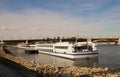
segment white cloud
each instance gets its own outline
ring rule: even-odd
[[[81,16],[76,17],[76,18],[69,14],[65,13],[60,13],[53,11],[42,9],[25,9],[24,11],[19,13],[17,12],[7,12],[9,11],[0,14],[0,30],[5,30],[5,31],[0,33],[0,36],[8,37],[6,35],[8,34],[16,37],[20,36],[33,37],[42,36],[40,37],[55,36],[76,36],[78,34],[84,34],[89,36],[90,35],[94,35],[91,33],[95,33],[99,35],[99,31],[100,31],[105,28],[106,28],[107,25],[105,24],[114,24],[118,25],[120,21],[120,19],[116,19],[116,17],[120,15],[119,9],[109,10],[107,12],[100,14],[94,14],[88,17],[83,17],[85,16],[79,17]],[[112,20],[113,18],[117,20]],[[15,30],[13,31],[9,32],[11,31],[9,30]],[[88,5],[91,6],[92,8],[92,5]],[[111,32],[112,33],[108,33],[109,34],[113,33]],[[107,32],[107,30],[105,31]],[[118,32],[117,30],[116,32]],[[118,12],[115,12],[116,11]]]
[[[57,4],[57,6],[56,7],[64,9],[65,12],[67,9],[68,13],[69,11],[73,12],[78,12],[91,11],[97,10],[104,6],[104,4],[105,6],[108,1],[109,3],[109,0],[70,0],[68,1],[72,3],[71,4],[66,2],[67,3],[61,3]],[[71,10],[72,10],[73,11],[71,11]]]
[[[67,33],[74,30],[72,29],[76,29],[74,28],[81,23],[80,21],[74,18],[69,17],[68,15],[56,13],[54,12],[42,9],[38,10],[39,9],[33,10],[35,9],[29,9],[20,13],[8,12],[0,14],[0,24],[3,25],[7,25],[5,26],[1,26],[0,29],[3,30],[7,30],[2,34],[0,34],[4,36],[5,35],[9,33],[9,35],[14,35],[14,36],[18,35],[23,36],[30,36],[35,37],[33,36],[38,36],[41,34],[39,33],[48,34],[44,36],[54,35],[58,35],[57,36],[64,34],[62,33]],[[17,26],[17,30],[15,30],[10,33],[8,30],[13,29],[15,29]],[[14,27],[9,27],[12,26]],[[74,33],[76,32],[72,32]],[[5,37],[7,37],[6,35]]]
[[[17,28],[14,27],[4,26],[0,26],[0,30],[13,30]]]

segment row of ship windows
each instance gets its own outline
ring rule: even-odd
[[[55,46],[56,49],[68,49],[68,46]],[[38,45],[38,47],[51,47],[52,49],[53,45]]]
[[[40,51],[44,51],[53,52],[53,49],[39,49]],[[56,48],[59,49],[67,49],[65,48]]]
[[[36,45],[39,47],[53,47],[53,45]]]
[[[56,49],[68,49],[68,46],[55,46]]]

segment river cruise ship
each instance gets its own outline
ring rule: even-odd
[[[43,43],[45,44],[36,43],[35,45],[35,49],[37,49],[39,53],[41,53],[55,56],[62,57],[62,58],[75,59],[86,58],[97,57],[98,55],[97,49],[95,43],[91,42],[78,42],[74,43],[64,42],[59,42],[55,43],[45,43],[47,44]]]

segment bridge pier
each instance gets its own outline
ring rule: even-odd
[[[1,40],[0,44],[4,44],[3,40]]]
[[[118,38],[118,42],[117,40],[116,45],[120,45],[120,38]]]

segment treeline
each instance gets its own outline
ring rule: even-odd
[[[49,37],[41,39],[41,41],[52,42],[60,42],[58,41],[67,42],[73,42],[80,41],[78,42],[82,41],[80,42],[85,41],[88,39],[82,38],[70,37],[67,38],[63,37],[62,38],[58,37],[50,38]]]

